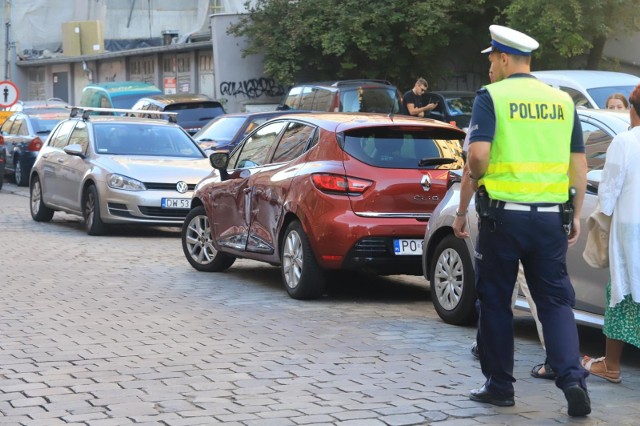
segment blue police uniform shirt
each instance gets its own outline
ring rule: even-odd
[[[481,88],[477,93],[472,110],[471,125],[469,131],[469,144],[475,142],[481,141],[486,142],[493,142],[495,134],[496,121],[494,105],[491,97],[486,88]],[[581,125],[577,112],[574,107],[574,124],[571,137],[571,153],[585,153],[585,148]],[[536,78],[531,74],[514,74],[507,78]]]

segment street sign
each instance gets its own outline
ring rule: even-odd
[[[0,107],[8,108],[15,104],[19,98],[19,91],[17,86],[11,81],[6,80],[0,82]]]

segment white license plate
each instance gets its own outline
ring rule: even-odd
[[[185,198],[162,198],[161,203],[162,208],[169,209],[186,209],[190,208],[191,199]]]
[[[394,242],[394,249],[395,255],[422,255],[423,251],[423,239],[395,239]]]

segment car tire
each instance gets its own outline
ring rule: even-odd
[[[188,261],[192,267],[199,271],[208,272],[221,272],[226,270],[234,264],[236,257],[219,251],[214,247],[208,218],[203,205],[195,207],[188,213],[182,227],[181,235],[183,251]]]
[[[4,171],[0,172],[0,190],[2,189],[4,180]]]
[[[94,185],[89,185],[84,192],[83,201],[83,215],[85,223],[85,230],[89,236],[90,235],[94,236],[103,235],[106,231],[107,227],[101,219],[100,210],[100,201],[97,189]]]
[[[326,273],[319,265],[313,253],[307,237],[299,221],[292,221],[287,227],[282,241],[281,254],[281,270],[284,284],[289,296],[295,299],[302,300],[314,299],[323,295],[325,291],[326,279]]]
[[[49,222],[52,218],[54,214],[54,210],[46,206],[43,201],[42,190],[42,186],[38,177],[34,175],[33,179],[30,186],[30,212],[33,219],[38,222]]]
[[[24,167],[20,158],[15,160],[14,169],[15,171],[14,178],[17,186],[27,186],[29,181],[28,170]]]
[[[435,309],[442,320],[448,324],[459,325],[469,324],[477,320],[477,311],[475,305],[476,297],[473,266],[467,245],[464,241],[452,235],[448,235],[438,244],[435,250],[430,275],[431,279],[430,286],[431,296]]]

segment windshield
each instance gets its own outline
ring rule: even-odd
[[[120,109],[131,109],[136,102],[142,97],[151,95],[148,93],[138,93],[136,94],[122,95],[118,95],[112,94],[111,99],[113,104],[113,108]],[[155,94],[155,92],[151,94]]]
[[[466,115],[471,115],[472,111],[473,104],[475,97],[456,97],[444,99],[446,103],[451,116]]]
[[[246,119],[245,117],[219,117],[209,123],[198,132],[194,137],[198,141],[209,141],[209,140],[221,142],[230,142],[244,123]]]
[[[361,112],[384,113],[388,114],[392,112],[399,113],[399,103],[395,88],[375,87],[359,87],[352,90],[346,90],[341,92],[340,107],[340,112]]]
[[[94,123],[94,136],[96,151],[100,154],[148,156],[161,156],[199,158],[205,157],[193,140],[178,127],[138,123]]]
[[[623,95],[627,99],[635,87],[636,86],[611,86],[609,87],[603,87],[588,89],[587,91],[589,94],[600,108],[606,108],[605,102],[610,95],[615,93],[619,93]]]
[[[463,167],[463,162],[459,132],[453,132],[447,129],[418,128],[414,130],[389,127],[375,128],[360,129],[347,132],[344,136],[344,151],[362,162],[377,167],[410,169],[408,168],[445,169],[459,169]],[[451,159],[452,163],[444,164],[426,164],[421,167],[421,160],[443,158]]]
[[[42,113],[35,115],[30,115],[32,121],[32,125],[34,130],[36,134],[43,134],[50,133],[55,126],[61,121],[69,117],[69,111],[63,110],[65,112],[58,112]]]

